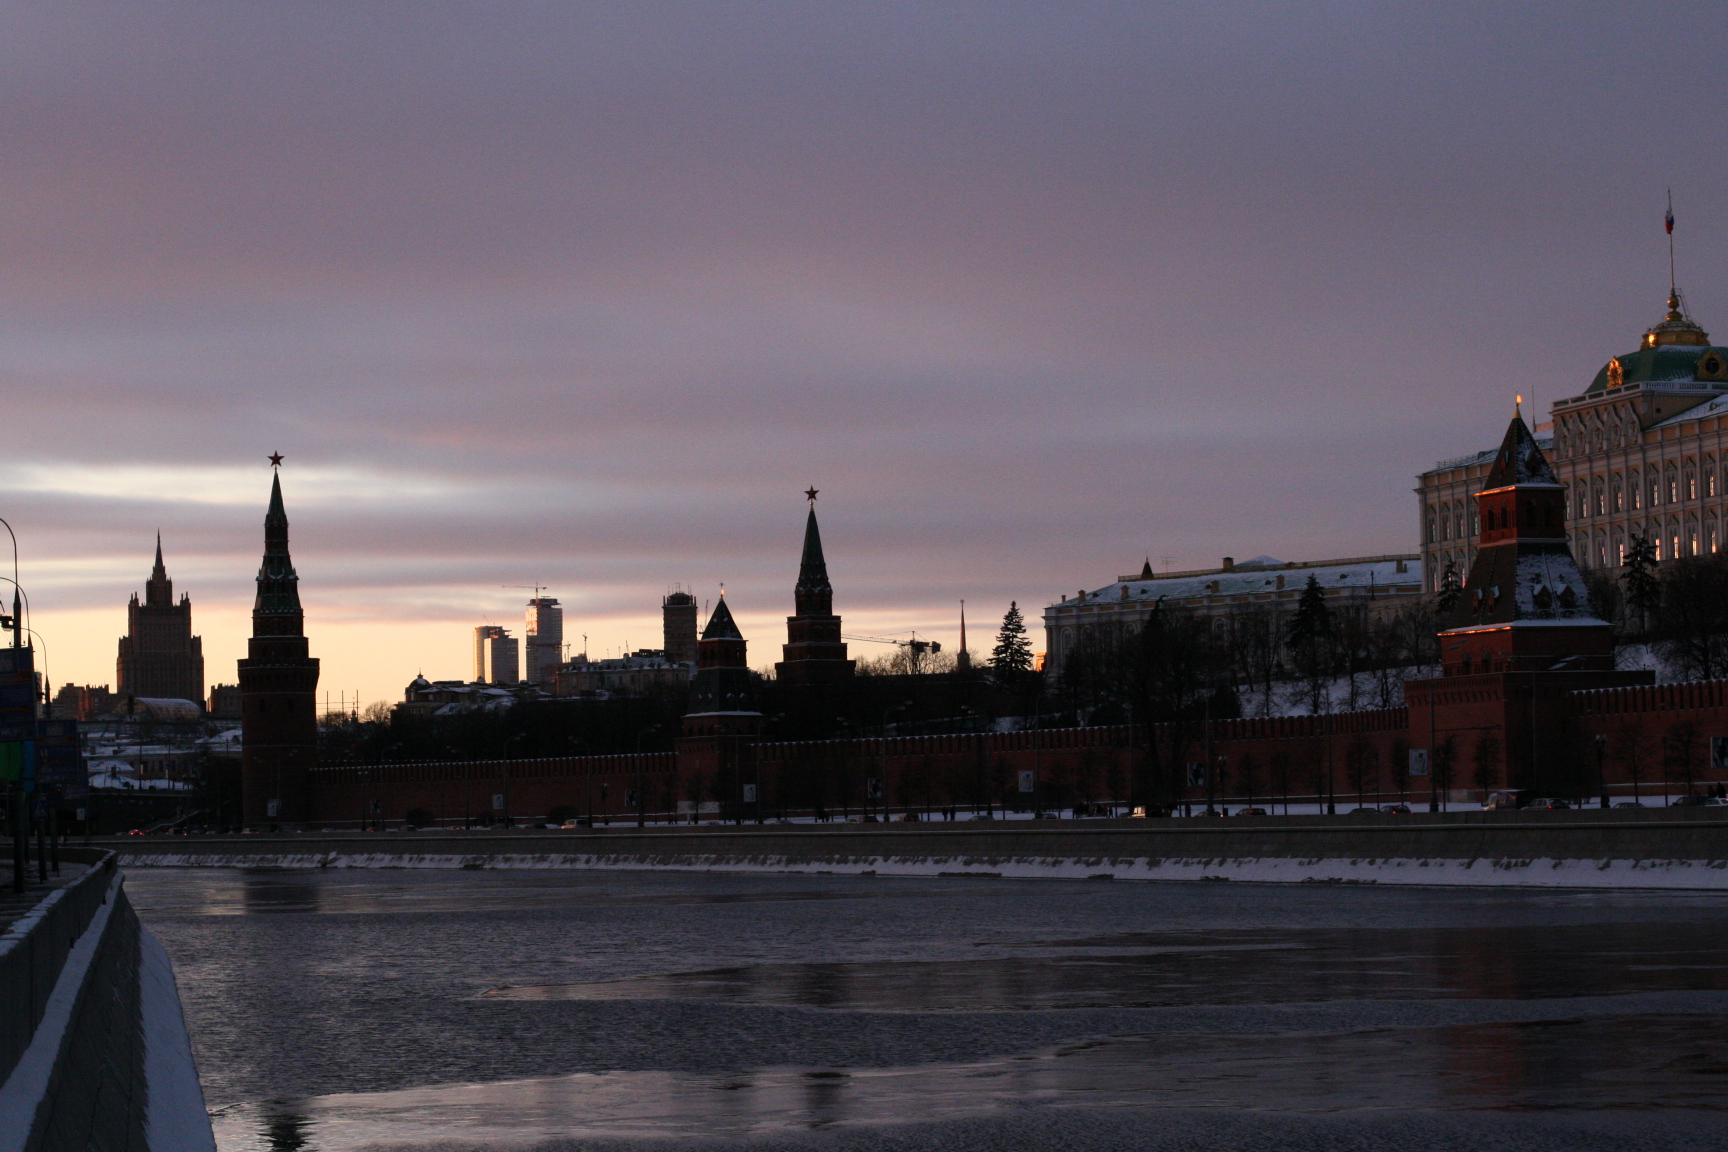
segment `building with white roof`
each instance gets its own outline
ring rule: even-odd
[[[1061,600],[1045,608],[1046,672],[1059,673],[1064,656],[1078,642],[1117,638],[1137,632],[1160,599],[1168,607],[1178,607],[1220,620],[1231,611],[1259,605],[1281,613],[1292,612],[1311,575],[1337,607],[1359,607],[1373,614],[1394,612],[1421,596],[1424,588],[1420,554],[1412,553],[1289,563],[1266,555],[1238,563],[1226,556],[1218,568],[1156,574],[1148,561],[1139,574],[1118,577],[1114,583]]]

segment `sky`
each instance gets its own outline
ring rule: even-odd
[[[1661,212],[1673,188],[1680,286],[1706,329],[1728,329],[1727,7],[1652,4],[1062,3],[250,3],[0,4],[0,381],[7,402],[0,493],[52,683],[114,684],[115,645],[160,533],[176,593],[190,593],[210,683],[231,682],[245,647],[273,451],[285,455],[282,478],[321,692],[394,701],[412,676],[469,677],[474,625],[520,626],[529,584],[563,601],[567,638],[596,656],[659,644],[659,598],[679,584],[710,604],[723,585],[759,666],[778,658],[811,484],[846,632],[955,641],[961,599],[979,650],[1012,600],[1028,611],[1141,566],[1205,568],[1227,555],[1307,559],[1405,552],[1417,548],[1416,473],[1499,440],[1516,392],[1546,403],[1575,393],[1661,315],[1669,268]]]

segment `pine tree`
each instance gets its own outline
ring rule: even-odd
[[[1017,607],[1017,602],[1012,602],[1004,617],[991,658],[991,666],[996,671],[1002,673],[1020,674],[1030,672],[1033,666],[1033,657],[1031,645],[1027,638],[1023,618]]]
[[[1463,590],[1455,563],[1448,561],[1435,602],[1436,613],[1442,623],[1452,614],[1462,596]]]
[[[1316,577],[1310,574],[1298,602],[1297,608],[1290,621],[1288,628],[1290,644],[1299,650],[1329,638],[1332,632],[1331,612],[1326,603],[1324,593]]]
[[[1654,544],[1647,536],[1632,536],[1625,560],[1625,571],[1621,578],[1624,585],[1627,606],[1638,614],[1641,631],[1648,631],[1651,618],[1660,603],[1661,587],[1656,574],[1657,560]]]

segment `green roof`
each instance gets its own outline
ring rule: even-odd
[[[1696,381],[1699,361],[1707,354],[1714,353],[1728,367],[1728,348],[1717,346],[1677,345],[1667,344],[1654,347],[1644,347],[1616,358],[1621,368],[1622,383],[1679,383]],[[1607,389],[1611,361],[1598,371],[1586,394],[1598,394]],[[1712,382],[1720,382],[1723,376],[1718,372]]]

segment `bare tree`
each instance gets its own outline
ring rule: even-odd
[[[1640,785],[1645,772],[1647,748],[1647,732],[1643,718],[1635,714],[1622,718],[1613,728],[1610,734],[1608,754],[1620,767],[1623,774],[1632,783],[1634,791],[1633,802],[1640,802]]]
[[[1484,792],[1484,801],[1488,791],[1495,786],[1501,754],[1500,741],[1492,731],[1484,731],[1479,733],[1473,747],[1473,780],[1477,788]]]
[[[1668,727],[1663,737],[1664,765],[1665,780],[1677,779],[1683,783],[1688,796],[1692,795],[1696,776],[1696,752],[1699,741],[1696,726],[1688,721],[1680,721]]]

